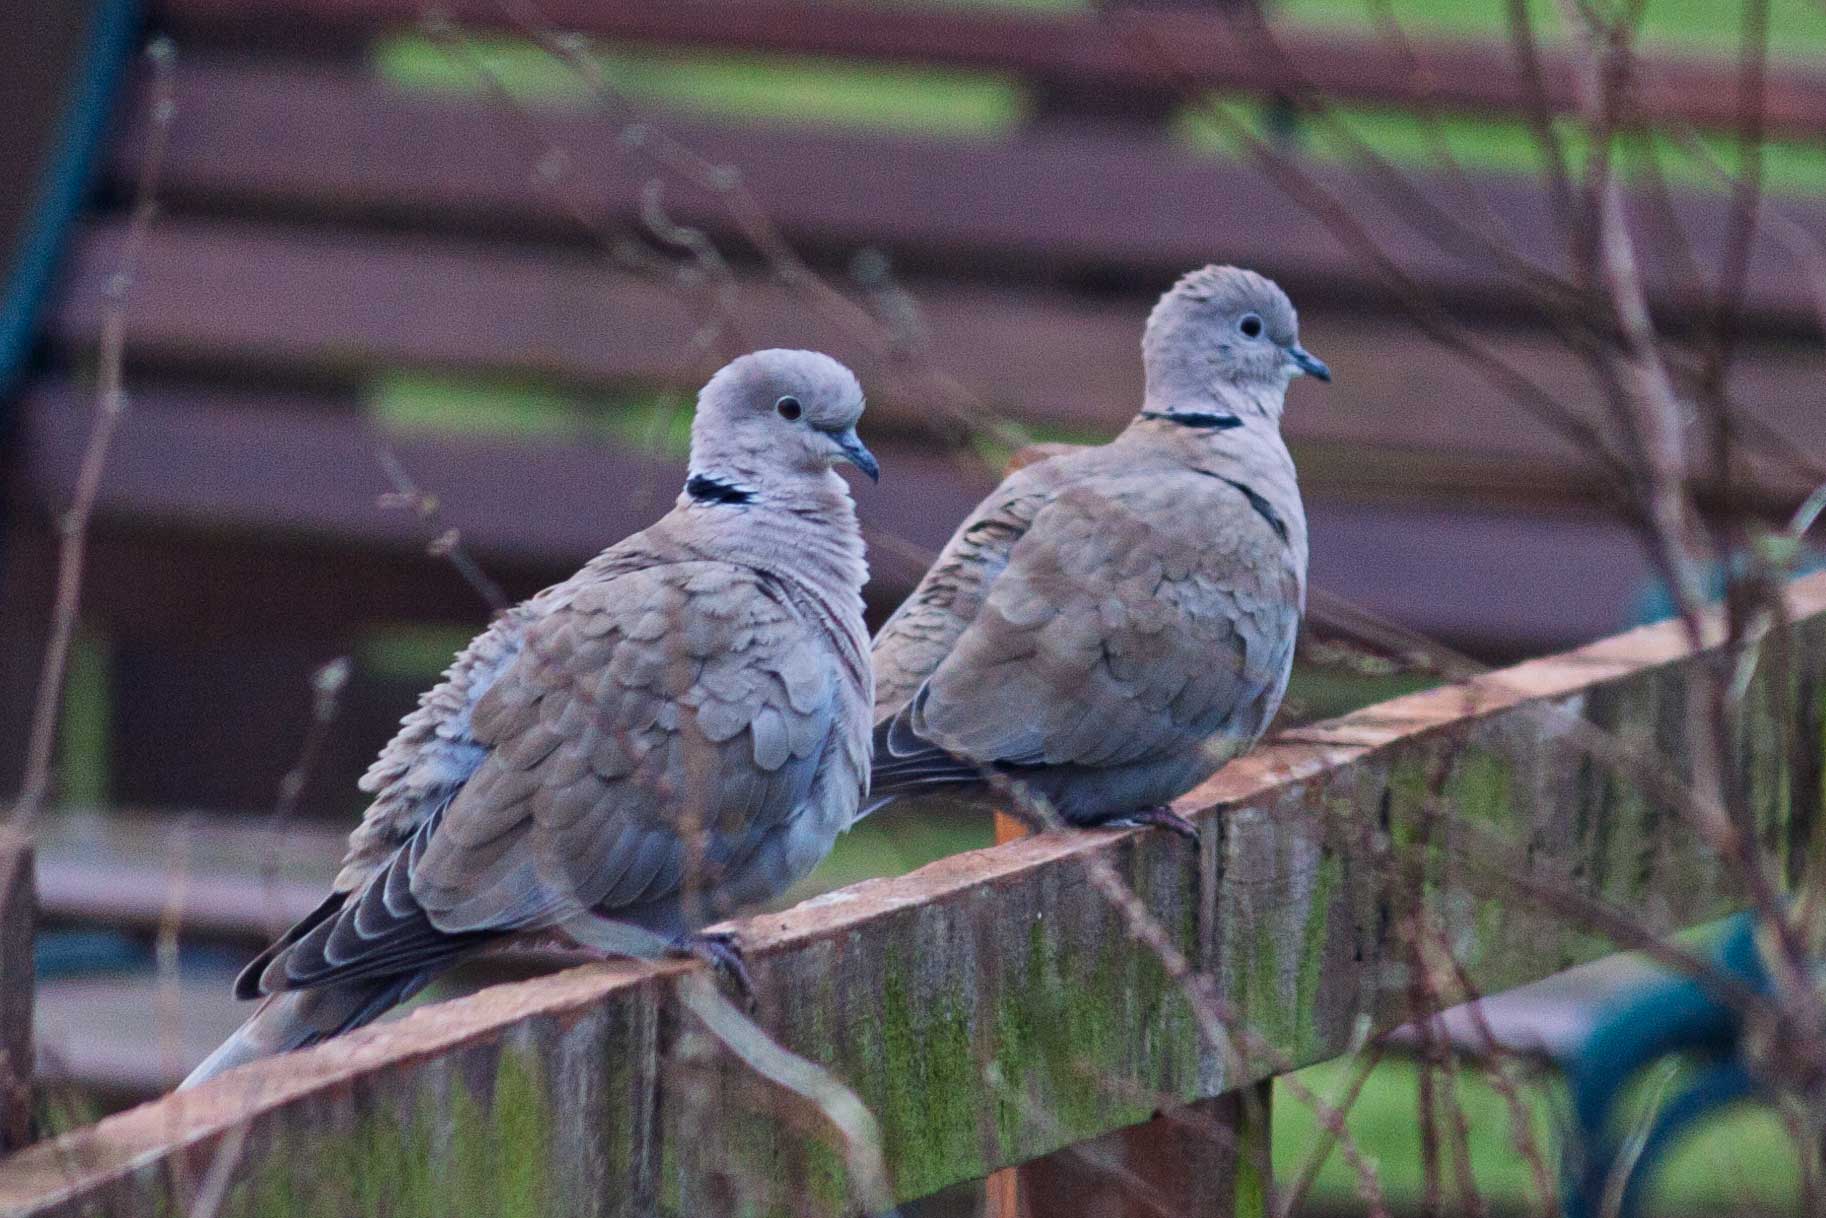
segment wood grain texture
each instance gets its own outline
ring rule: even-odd
[[[902,878],[871,881],[742,924],[767,1032],[840,1076],[877,1117],[897,1193],[917,1197],[1338,1053],[1360,1028],[1398,1023],[1407,995],[1396,928],[1405,899],[1382,861],[1391,841],[1412,844],[1434,816],[1433,791],[1458,812],[1419,854],[1436,915],[1481,991],[1502,991],[1610,948],[1531,885],[1613,902],[1663,928],[1696,924],[1738,903],[1737,893],[1692,834],[1668,831],[1670,811],[1567,745],[1567,716],[1580,716],[1672,758],[1683,755],[1687,689],[1699,665],[1674,626],[1654,626],[1283,736],[1227,767],[1180,805],[1205,825],[1199,851],[1161,833],[1046,834],[940,861]],[[714,1049],[670,995],[679,967],[596,965],[446,1003],[143,1107],[12,1158],[0,1170],[0,1214],[151,1212],[206,1169],[229,1128],[243,1127],[223,1214],[441,1214],[459,1196],[468,1209],[531,1213],[724,1213],[731,1197],[758,1213],[844,1214],[850,1205],[837,1138],[821,1120]],[[1276,1057],[1233,1064],[1201,1042],[1190,1009],[1153,954],[1138,947],[1084,875],[1092,855],[1110,864]],[[1812,761],[1783,755],[1760,711],[1744,725],[1746,795],[1765,841],[1803,841],[1820,814],[1819,793],[1789,779]],[[1826,575],[1789,589],[1795,633],[1784,674],[1758,676],[1746,706],[1814,706],[1826,693]]]

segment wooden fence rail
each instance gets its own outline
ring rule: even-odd
[[[744,924],[766,1032],[846,1081],[877,1118],[895,1194],[913,1199],[1340,1053],[1367,1024],[1384,1029],[1404,1016],[1411,881],[1388,864],[1396,844],[1422,865],[1429,905],[1481,992],[1506,990],[1607,950],[1572,899],[1538,900],[1541,889],[1616,904],[1660,930],[1695,924],[1738,903],[1723,866],[1655,800],[1573,747],[1568,726],[1578,716],[1664,758],[1684,758],[1689,686],[1717,649],[1691,655],[1677,626],[1663,624],[1292,733],[1231,765],[1181,803],[1207,830],[1196,851],[1164,834],[1048,834],[944,860],[901,878],[867,882]],[[840,1139],[818,1114],[723,1055],[679,1003],[680,966],[601,965],[494,988],[124,1113],[0,1162],[0,1214],[31,1216],[183,1212],[214,1172],[228,1183],[220,1215],[853,1213]],[[1758,671],[1740,741],[1743,781],[1761,839],[1782,849],[1803,839],[1822,812],[1817,759],[1826,695],[1826,575],[1790,587],[1791,647]],[[1110,864],[1271,1054],[1229,1059],[1203,1040],[1181,989],[1086,878],[1092,862]],[[1767,717],[1786,709],[1801,726],[1799,756],[1785,756]]]

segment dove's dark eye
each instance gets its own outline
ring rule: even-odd
[[[797,398],[788,395],[780,397],[776,403],[776,409],[780,416],[790,421],[800,419],[802,412],[801,404]]]
[[[1254,338],[1259,337],[1263,331],[1263,321],[1258,315],[1252,313],[1244,315],[1239,321],[1238,328],[1245,337]]]

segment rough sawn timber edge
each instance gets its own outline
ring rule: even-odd
[[[832,1068],[877,1115],[897,1193],[913,1198],[1276,1073],[1269,1061],[1231,1070],[1201,1043],[1180,991],[1084,878],[1085,859],[1097,853],[1115,865],[1184,951],[1217,978],[1224,998],[1293,1065],[1322,1060],[1403,1014],[1404,891],[1386,864],[1391,847],[1409,846],[1428,887],[1428,910],[1485,993],[1514,987],[1614,946],[1514,896],[1517,867],[1615,903],[1658,928],[1694,924],[1731,908],[1735,896],[1717,863],[1666,809],[1565,743],[1568,716],[1580,715],[1680,764],[1689,684],[1716,649],[1692,657],[1678,625],[1665,623],[1285,735],[1226,768],[1181,804],[1205,817],[1200,849],[1160,833],[1048,834],[944,860],[900,878],[867,882],[743,924],[767,1030],[788,1047]],[[440,1004],[306,1052],[258,1064],[27,1150],[0,1164],[0,1214],[181,1214],[220,1154],[231,1181],[220,1215],[851,1213],[839,1140],[815,1114],[736,1066],[681,1014],[671,990],[683,966],[594,965]],[[1826,714],[1826,574],[1790,586],[1791,649],[1764,643],[1765,662],[1746,700],[1740,768],[1759,830],[1781,857],[1810,832],[1823,802],[1818,754]],[[1773,717],[1784,702],[1800,727],[1798,756],[1782,756]]]

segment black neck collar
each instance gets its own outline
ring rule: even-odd
[[[1243,420],[1235,415],[1210,412],[1172,412],[1143,410],[1139,416],[1144,419],[1164,421],[1195,429],[1227,430],[1243,426]]]
[[[685,485],[686,494],[696,502],[704,504],[743,504],[751,502],[754,497],[752,492],[730,483],[724,482],[707,475],[695,474],[690,477]]]

